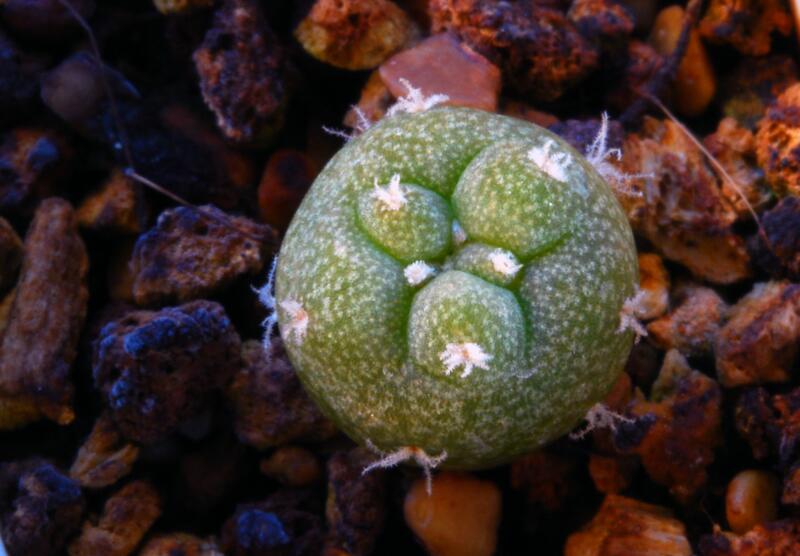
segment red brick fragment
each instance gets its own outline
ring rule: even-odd
[[[0,429],[17,426],[44,417],[61,424],[73,421],[72,398],[73,388],[69,376],[85,317],[88,299],[87,278],[89,261],[84,244],[77,232],[76,218],[72,207],[62,199],[52,198],[40,203],[25,239],[25,254],[15,295],[8,319],[8,323],[0,340]]]
[[[379,71],[382,79],[394,97],[406,96],[408,91],[403,79],[420,90],[425,97],[440,94],[447,95],[450,99],[442,104],[470,107],[492,112],[497,110],[501,81],[500,70],[485,58],[461,42],[453,34],[443,33],[433,36],[410,48],[395,55],[381,65]]]

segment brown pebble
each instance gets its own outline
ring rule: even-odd
[[[0,429],[18,426],[43,416],[60,424],[69,424],[73,419],[72,400],[73,386],[70,380],[70,368],[76,355],[78,341],[85,317],[88,299],[87,278],[89,262],[85,246],[78,233],[74,210],[65,200],[52,198],[40,203],[25,239],[25,253],[15,296],[0,346]],[[14,412],[24,407],[28,409],[15,418]],[[17,409],[10,411],[2,406],[9,405]]]
[[[16,282],[23,256],[23,244],[21,240],[14,229],[6,219],[0,217],[0,296],[6,293]]]
[[[69,473],[83,488],[94,489],[103,488],[113,484],[123,477],[129,474],[138,458],[139,450],[138,446],[124,441],[109,415],[103,412],[96,421],[90,434],[78,451]]]
[[[443,33],[428,38],[411,48],[398,53],[382,64],[379,70],[382,79],[394,97],[406,96],[408,92],[404,79],[412,86],[421,90],[422,94],[426,97],[442,93],[450,98],[442,104],[470,107],[492,112],[497,110],[501,81],[500,70],[485,58],[461,42],[453,34]]]
[[[263,221],[275,228],[282,231],[286,229],[302,199],[314,180],[318,171],[314,163],[309,156],[300,151],[289,149],[281,149],[272,154],[266,164],[258,189],[259,212]]]
[[[773,191],[779,196],[792,195],[800,195],[800,132],[800,120],[798,109],[800,105],[800,83],[796,83],[784,90],[768,109],[765,116],[758,122],[755,139],[758,164],[764,170],[768,182]]]
[[[593,453],[590,457],[588,466],[589,472],[596,489],[603,494],[617,494],[627,489],[632,483],[635,473],[639,466],[638,462],[635,458],[620,456],[607,456]]]
[[[193,10],[209,7],[213,4],[213,0],[153,0],[154,5],[159,12],[165,15],[180,14],[189,12]]]
[[[679,66],[673,84],[675,109],[682,115],[692,117],[702,114],[711,102],[716,92],[716,78],[707,54],[696,29],[692,29],[690,33],[687,47]],[[676,48],[683,24],[684,10],[681,6],[673,5],[662,9],[657,16],[651,31],[649,42],[661,55],[668,55]]]
[[[745,470],[737,474],[730,482],[727,488],[725,502],[726,517],[731,530],[736,533],[743,534],[751,530],[754,526],[774,520],[777,516],[778,512],[777,500],[778,496],[778,482],[772,474],[764,471],[754,470]]]
[[[135,235],[141,232],[147,219],[147,210],[141,186],[136,183],[119,169],[115,169],[109,177],[98,190],[87,197],[77,209],[77,218],[81,227],[98,232],[108,232]]]
[[[298,487],[303,486],[308,486],[319,481],[322,476],[322,469],[314,453],[304,448],[296,446],[285,446],[277,449],[267,458],[261,461],[260,466],[261,472],[285,485]]]
[[[638,258],[640,282],[640,288],[644,294],[637,313],[637,317],[643,320],[650,320],[661,316],[668,310],[670,284],[669,277],[661,257],[653,253],[639,253]]]
[[[324,62],[343,69],[360,70],[375,68],[409,41],[415,31],[408,15],[393,2],[389,0],[317,0],[295,31],[295,37],[309,54]]]
[[[151,538],[142,549],[138,556],[225,556],[220,552],[216,543],[212,540],[207,540],[185,533],[174,533],[157,535]]]
[[[795,282],[800,282],[800,197],[787,196],[771,209],[761,215],[761,222],[766,238],[761,234],[757,234],[748,241],[748,249],[755,262],[773,278],[787,278]]]
[[[497,546],[497,531],[501,517],[502,496],[500,490],[493,482],[479,479],[467,473],[442,472],[433,477],[431,493],[427,491],[426,479],[420,478],[414,482],[406,495],[404,503],[404,516],[409,527],[421,541],[431,556],[490,556],[495,553]]]

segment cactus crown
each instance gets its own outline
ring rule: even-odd
[[[532,124],[470,109],[445,107],[412,114],[395,114],[348,143],[320,174],[289,227],[281,249],[272,302],[288,352],[304,384],[317,403],[350,437],[387,453],[405,449],[408,453],[447,454],[446,467],[482,468],[505,461],[568,431],[610,388],[623,365],[634,335],[620,327],[620,311],[638,279],[635,248],[628,222],[606,182],[584,158],[556,136]]]

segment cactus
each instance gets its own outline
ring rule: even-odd
[[[347,144],[322,171],[297,212],[287,232],[278,259],[273,298],[271,281],[261,294],[275,314],[286,349],[308,393],[350,438],[385,455],[387,466],[409,458],[422,466],[473,469],[498,465],[568,432],[607,394],[625,363],[634,335],[625,325],[623,307],[634,297],[638,274],[633,235],[612,190],[592,164],[558,137],[528,122],[470,109],[426,106],[416,114],[398,111]],[[591,153],[602,162],[605,153]]]

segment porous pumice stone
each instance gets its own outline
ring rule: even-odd
[[[275,286],[278,324],[290,358],[307,390],[325,414],[355,441],[387,453],[411,447],[434,457],[446,452],[445,468],[476,469],[504,463],[569,431],[609,391],[624,364],[634,339],[631,331],[619,331],[621,309],[638,282],[637,257],[630,227],[608,184],[581,155],[556,136],[534,124],[466,108],[444,107],[388,117],[344,146],[319,175],[290,224],[279,254]]]

